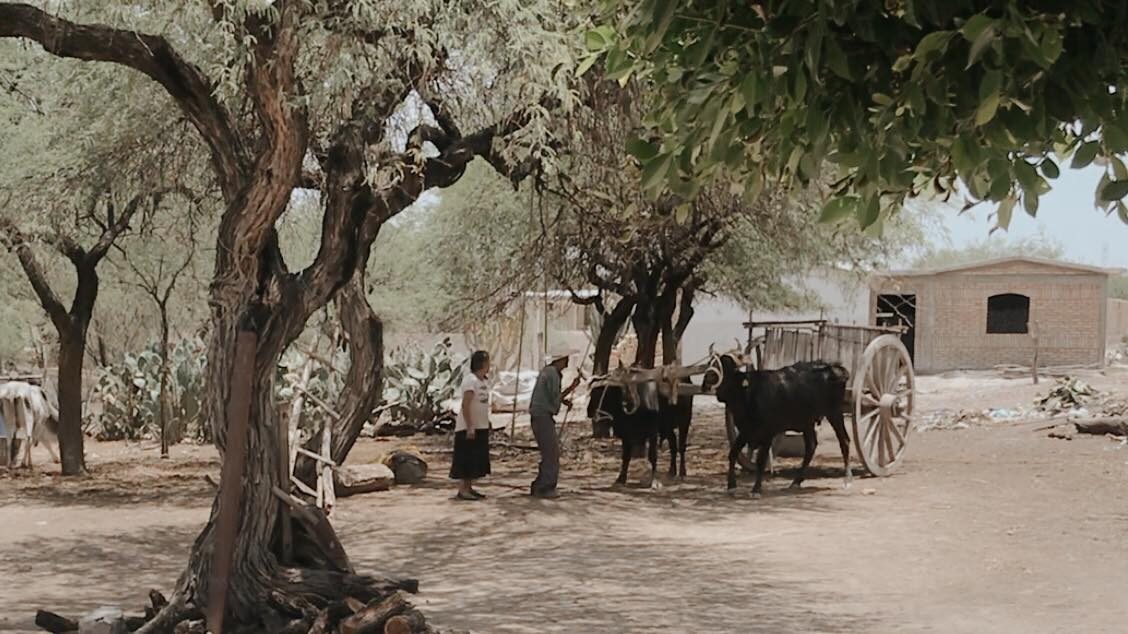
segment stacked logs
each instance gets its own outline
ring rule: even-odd
[[[294,620],[279,631],[286,634],[433,634],[422,613],[413,607],[402,590],[395,590],[389,594],[378,596],[366,602],[351,596],[319,609],[303,606],[298,610],[304,616]],[[53,634],[73,634],[79,631],[79,622],[51,612],[38,610],[35,621],[38,627]],[[150,605],[145,607],[143,616],[128,616],[124,618],[124,628],[130,632],[137,631],[156,616],[168,603],[159,591],[153,590],[149,593]],[[184,613],[181,621],[172,629],[173,634],[207,634],[208,630],[203,613],[195,608]]]

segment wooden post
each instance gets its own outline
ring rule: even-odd
[[[526,300],[527,296],[523,294],[521,305],[521,316],[519,332],[517,363],[514,393],[513,410],[511,414],[511,418],[509,432],[509,439],[512,444],[515,437],[515,425],[517,414],[517,403],[519,395],[520,385],[520,373],[523,361],[523,346],[527,313]],[[536,363],[534,369],[539,367]]]
[[[216,522],[216,542],[206,619],[212,634],[222,634],[226,599],[239,522],[242,493],[242,481],[246,455],[247,433],[250,413],[255,354],[257,346],[257,333],[245,329],[237,334],[236,350],[229,397],[225,413],[226,435],[226,446],[223,459],[219,496],[219,510]]]
[[[322,508],[329,517],[335,505],[335,494],[331,450],[331,431],[332,425],[327,421],[323,428],[321,453],[327,462],[322,463],[321,468],[321,478],[323,494],[323,504]]]
[[[287,420],[280,424],[281,450],[283,454],[281,462],[280,479],[281,486],[288,487],[296,460],[297,449],[300,444],[300,439],[298,431],[304,402],[305,389],[311,376],[313,364],[313,357],[307,353],[307,359],[304,365],[298,386],[295,392]],[[292,526],[289,506],[283,503],[281,515],[282,527],[282,564],[289,564],[292,559]]]

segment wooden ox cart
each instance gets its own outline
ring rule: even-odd
[[[799,320],[801,321],[745,322],[749,337],[744,359],[754,369],[778,369],[797,362],[819,360],[841,363],[852,375],[843,411],[852,418],[852,432],[857,453],[868,472],[876,476],[888,476],[899,466],[910,433],[914,402],[915,375],[909,353],[901,340],[902,329],[894,327],[857,326],[828,323],[824,320]],[[752,468],[751,448],[740,456],[740,463],[746,468]],[[730,417],[726,422],[730,444],[736,438],[736,429]]]

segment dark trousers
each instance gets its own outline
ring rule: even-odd
[[[555,422],[551,416],[540,416],[536,415],[531,417],[531,426],[533,434],[537,442],[541,457],[537,476],[531,485],[531,493],[536,494],[547,493],[555,490],[558,484],[560,455]]]

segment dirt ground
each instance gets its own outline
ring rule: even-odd
[[[481,487],[490,497],[482,503],[452,501],[445,439],[420,437],[398,441],[362,440],[350,461],[373,460],[396,445],[416,445],[432,465],[427,484],[341,500],[333,522],[358,570],[421,578],[417,601],[437,626],[486,632],[1123,632],[1128,630],[1128,448],[1111,438],[1078,436],[1072,441],[1049,439],[1039,421],[1015,420],[951,431],[933,430],[913,434],[904,464],[892,478],[857,477],[846,491],[830,430],[823,428],[813,476],[799,493],[786,490],[788,468],[767,483],[764,499],[750,499],[748,477],[735,497],[724,494],[722,410],[709,401],[699,403],[688,455],[689,479],[654,489],[611,489],[618,452],[613,444],[583,438],[584,424],[570,426],[561,500],[540,502],[523,495],[535,467],[532,453],[513,449],[495,450],[495,473]],[[0,632],[33,631],[31,619],[38,606],[73,615],[100,604],[139,608],[149,587],[170,588],[207,513],[212,491],[201,475],[219,471],[209,447],[176,446],[171,460],[159,461],[156,446],[92,442],[88,447],[91,477],[60,482],[41,449],[37,474],[0,475]],[[983,374],[920,378],[918,412],[1029,405],[1047,387]],[[1084,375],[1098,389],[1128,394],[1128,372]],[[643,461],[635,461],[632,483],[643,476]]]

